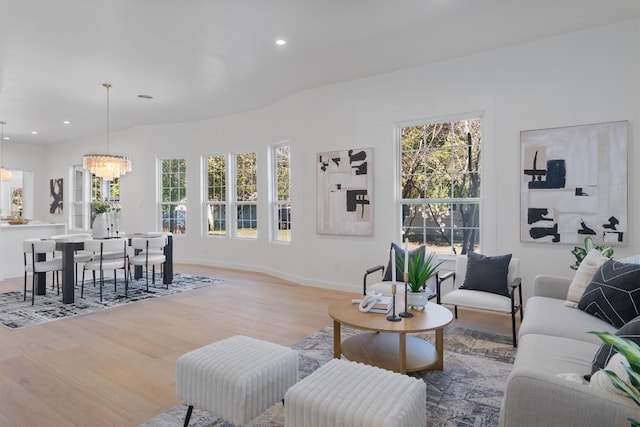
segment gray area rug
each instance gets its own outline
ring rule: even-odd
[[[512,348],[511,337],[468,330],[449,325],[445,330],[444,372],[421,371],[409,374],[414,377],[423,379],[427,385],[427,426],[472,426],[476,427],[497,426],[504,385],[511,370],[516,351]],[[333,358],[333,331],[331,326],[317,332],[292,346],[299,354],[300,380]],[[165,427],[182,426],[187,409],[187,405],[181,404],[158,416],[144,423],[139,427]],[[282,403],[277,403],[246,425],[252,427],[282,427],[284,423]],[[194,408],[189,427],[233,427],[233,425],[212,414]],[[343,326],[342,331],[343,337],[362,332]],[[432,343],[435,338],[434,334],[418,334]]]
[[[27,301],[23,301],[24,297],[22,291],[16,291],[0,294],[0,324],[8,328],[13,329],[36,325],[55,320],[94,312],[146,299],[174,294],[223,282],[224,280],[179,273],[174,274],[173,281],[166,290],[162,280],[162,276],[157,272],[155,285],[151,285],[151,277],[148,292],[144,277],[130,282],[127,297],[125,297],[123,277],[120,273],[115,292],[113,279],[106,279],[103,288],[103,299],[101,303],[99,296],[99,285],[93,286],[92,279],[85,280],[84,297],[80,299],[80,284],[76,286],[74,304],[63,304],[61,295],[57,295],[56,291],[48,287],[46,295],[36,295],[35,304],[31,306],[31,276],[27,280]]]

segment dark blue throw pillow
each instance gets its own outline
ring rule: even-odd
[[[470,252],[467,255],[467,265],[464,282],[460,289],[478,290],[497,294],[505,296],[510,296],[508,285],[508,274],[509,264],[513,254],[498,256],[487,256]]]
[[[640,315],[640,265],[623,263],[613,260],[608,260],[601,266],[582,296],[578,304],[578,308],[603,320],[619,328]]]
[[[603,343],[594,357],[592,364],[592,374],[601,369],[605,369],[606,366],[611,358],[618,351],[610,344]],[[640,315],[626,324],[616,332],[616,335],[631,340],[640,346]]]

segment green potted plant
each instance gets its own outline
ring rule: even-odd
[[[625,368],[630,382],[626,382],[615,373],[605,369],[604,372],[609,378],[612,381],[613,385],[634,401],[640,407],[640,347],[632,340],[618,336],[609,332],[591,332],[591,333],[595,334],[604,342],[613,346],[618,352],[624,356],[630,366]],[[629,418],[630,425],[633,427],[640,427],[640,420]]]
[[[574,265],[570,266],[570,269],[577,270],[580,265],[587,254],[590,250],[595,249],[599,251],[605,257],[609,258],[614,254],[614,250],[611,246],[595,245],[593,242],[592,238],[589,236],[584,239],[584,247],[576,247],[570,252],[576,257],[576,261]]]
[[[434,253],[430,253],[425,260],[423,252],[418,252],[409,256],[407,269],[408,273],[408,279],[407,284],[408,288],[407,301],[407,305],[417,310],[423,310],[432,292],[425,291],[425,284],[437,271],[438,268],[444,261],[437,261],[437,257]],[[397,257],[398,261],[398,265],[404,265],[404,254],[400,253]]]

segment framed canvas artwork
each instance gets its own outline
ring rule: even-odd
[[[627,200],[627,121],[528,131],[521,131],[521,241],[533,242],[579,244],[589,235],[595,244],[626,245],[628,225]]]
[[[63,178],[58,178],[56,179],[50,179],[50,214],[63,214]]]
[[[373,169],[372,148],[364,148],[318,153],[316,158],[317,192],[317,233],[322,234],[366,236],[373,236],[373,212],[372,205]]]

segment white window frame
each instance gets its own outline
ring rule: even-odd
[[[231,158],[229,154],[223,154],[216,153],[205,156],[203,159],[204,181],[203,190],[204,188],[203,201],[204,235],[216,238],[228,238],[230,235],[230,226],[231,228],[229,203],[230,197],[230,168]],[[211,184],[209,181],[209,159],[213,157],[220,157],[224,159],[225,165],[225,178],[224,182],[225,190],[225,199],[221,201],[209,201],[209,188]],[[209,232],[209,214],[213,206],[224,208],[224,214],[225,228],[224,233]],[[211,219],[215,221],[215,217]]]
[[[185,209],[176,209],[176,211],[183,210],[186,212],[184,216],[184,231],[178,233],[175,229],[172,231],[174,235],[180,235],[188,233],[189,228],[188,221],[188,212],[187,208],[188,198],[187,199],[188,184],[187,180],[188,166],[187,161],[185,157],[169,157],[165,158],[159,158],[157,162],[158,172],[158,184],[157,188],[159,228],[164,232],[163,205],[172,205],[178,207],[183,206]],[[178,160],[184,161],[185,165],[184,174],[185,174],[184,195],[184,200],[167,202],[163,201],[163,192],[164,188],[163,183],[163,170],[162,166],[164,161],[173,161]]]
[[[234,238],[244,240],[258,240],[260,225],[258,219],[258,182],[257,178],[258,170],[258,154],[256,151],[248,150],[246,151],[239,151],[231,153],[229,165],[229,176],[230,182],[229,186],[230,196],[228,201],[229,205],[228,216],[230,220],[230,225],[229,235]],[[251,201],[242,201],[238,200],[238,175],[237,164],[238,156],[252,154],[256,157],[255,166],[255,173],[256,199]],[[242,206],[255,206],[255,220],[252,215],[248,221],[256,220],[256,225],[255,229],[256,231],[255,236],[239,236],[237,231],[241,228],[238,223],[238,208]]]
[[[290,244],[291,240],[291,150],[291,146],[288,140],[270,146],[269,166],[269,202],[270,206],[269,213],[269,234],[271,242],[286,244]],[[289,188],[289,199],[279,199],[279,193],[278,189],[280,184],[278,171],[280,166],[278,159],[278,151],[286,147],[288,149],[287,166],[289,172],[287,185]],[[287,239],[281,237],[281,225],[287,226],[288,233],[286,233]],[[287,215],[285,219],[281,217],[282,209],[287,209]]]
[[[442,116],[409,121],[396,124],[395,136],[396,156],[396,173],[394,174],[396,194],[396,206],[398,206],[398,216],[397,223],[401,226],[397,229],[402,230],[401,240],[404,240],[405,227],[403,213],[403,205],[427,205],[430,203],[477,204],[478,208],[478,228],[479,237],[478,245],[481,249],[484,235],[482,216],[482,203],[483,185],[482,172],[483,158],[482,160],[483,149],[486,149],[486,142],[484,140],[486,121],[483,112],[477,111],[475,112]],[[406,199],[402,199],[402,129],[408,127],[419,126],[445,122],[455,122],[473,119],[480,119],[482,128],[480,146],[480,156],[478,168],[478,173],[480,176],[480,197],[433,199],[426,198]],[[451,254],[439,253],[445,258],[449,255],[454,255],[453,249],[455,244],[450,244]],[[447,225],[451,230],[456,229],[451,216],[451,223]],[[426,240],[421,243],[426,245]]]
[[[69,217],[69,228],[77,230],[89,230],[91,226],[90,222],[90,211],[91,207],[90,202],[90,191],[91,183],[90,179],[91,173],[80,165],[71,165],[69,176],[71,199]],[[77,190],[78,180],[76,178],[76,173],[80,174],[79,180],[82,187],[79,201],[77,198],[78,194]],[[78,227],[74,220],[76,213],[80,219],[81,225]]]

